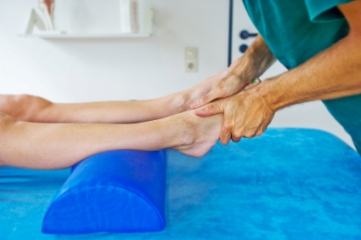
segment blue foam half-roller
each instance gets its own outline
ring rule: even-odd
[[[165,228],[164,212],[165,194],[165,150],[152,152],[123,150],[116,151],[104,152],[87,158],[73,167],[69,177],[53,199],[44,217],[42,228],[43,233],[56,234],[78,234],[98,232],[140,232],[159,231]]]

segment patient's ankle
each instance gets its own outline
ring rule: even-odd
[[[170,102],[172,109],[174,109],[174,113],[180,113],[185,111],[190,110],[189,104],[190,100],[190,95],[188,91],[181,91],[183,92],[176,93],[172,98]]]

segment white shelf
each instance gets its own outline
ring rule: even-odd
[[[154,23],[153,18],[153,14],[154,14],[152,9],[150,9],[149,19],[148,19],[146,28],[148,32],[142,33],[69,33],[59,32],[53,31],[55,32],[39,31],[34,31],[35,26],[39,26],[39,24],[42,20],[34,9],[32,9],[26,26],[25,33],[19,36],[26,37],[36,37],[46,39],[110,39],[133,38],[147,38],[151,36],[153,29],[153,25]]]

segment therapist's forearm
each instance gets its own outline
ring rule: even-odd
[[[253,79],[262,75],[276,60],[276,59],[261,35],[258,35],[252,45],[249,46],[249,47],[243,56],[232,63],[229,71],[231,71],[236,75],[245,77],[251,79]]]
[[[361,34],[355,33],[351,33],[333,46],[322,52],[300,66],[286,73],[263,82],[259,87],[260,92],[272,108],[276,110],[295,104],[315,100],[323,100],[344,97],[361,93]]]
[[[251,46],[250,46],[242,57],[235,60],[220,76],[220,80],[213,85],[210,89],[203,94],[191,104],[192,109],[196,109],[205,105],[215,100],[229,97],[238,93],[248,87],[260,82],[254,80],[261,76],[275,61],[275,57],[262,37],[259,35]]]

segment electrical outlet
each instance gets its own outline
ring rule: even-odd
[[[192,47],[186,47],[185,50],[185,72],[190,73],[198,72],[198,48]]]

